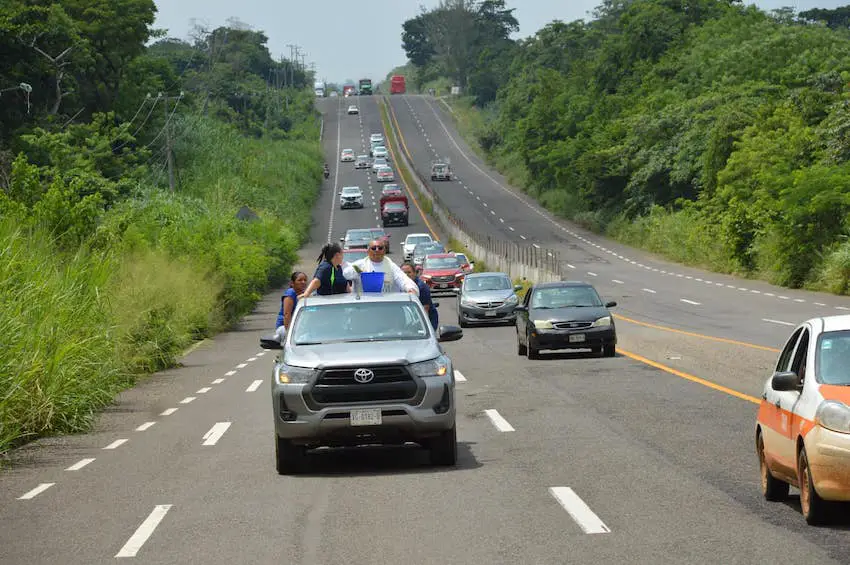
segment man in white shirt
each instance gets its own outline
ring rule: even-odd
[[[368,248],[368,256],[343,267],[343,274],[346,279],[353,281],[358,279],[359,275],[355,268],[359,268],[361,272],[381,272],[385,273],[384,289],[393,292],[407,292],[419,296],[418,286],[405,274],[403,270],[390,259],[385,257],[386,250],[383,243],[376,241],[371,241]]]

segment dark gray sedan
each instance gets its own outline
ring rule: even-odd
[[[460,327],[467,327],[472,323],[514,322],[516,317],[515,308],[519,302],[515,291],[522,289],[522,285],[514,285],[507,274],[498,272],[484,272],[466,275],[463,285],[458,296],[458,319]]]

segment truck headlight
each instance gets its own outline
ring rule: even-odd
[[[600,318],[595,321],[591,324],[591,327],[607,327],[611,325],[611,316],[606,316],[601,318]]]
[[[314,375],[315,370],[310,368],[297,367],[284,364],[280,366],[278,377],[278,382],[281,384],[299,384],[308,383]]]
[[[424,378],[425,377],[444,376],[447,374],[449,365],[449,360],[446,356],[442,355],[434,359],[422,362],[411,364],[409,367],[411,372],[416,376]]]
[[[549,329],[553,329],[553,325],[551,321],[545,320],[535,320],[534,323],[535,328],[539,330]]]
[[[816,412],[815,419],[816,424],[830,430],[842,433],[850,433],[850,407],[838,401],[826,400],[820,404]]]

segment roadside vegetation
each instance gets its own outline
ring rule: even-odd
[[[769,281],[778,285],[850,293],[850,38],[848,9],[765,12],[734,0],[633,0],[622,2],[603,0],[590,21],[553,22],[523,41],[508,39],[517,22],[503,1],[443,0],[439,6],[406,21],[403,28],[404,47],[420,84],[443,77],[460,86],[465,98],[448,100],[459,128],[510,180],[555,213],[601,233],[688,264]]]
[[[265,290],[283,283],[305,236],[321,178],[320,125],[308,87],[312,78],[300,68],[271,59],[264,34],[237,23],[213,30],[196,29],[192,43],[170,38],[151,27],[156,9],[152,0],[29,2],[11,0],[0,14],[0,88],[3,92],[0,107],[0,453],[39,436],[86,431],[99,409],[111,403],[118,392],[146,374],[171,366],[188,345],[230,326],[252,309]]]

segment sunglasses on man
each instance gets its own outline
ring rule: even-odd
[[[371,246],[369,249],[373,251],[379,251],[384,250],[384,246]]]

